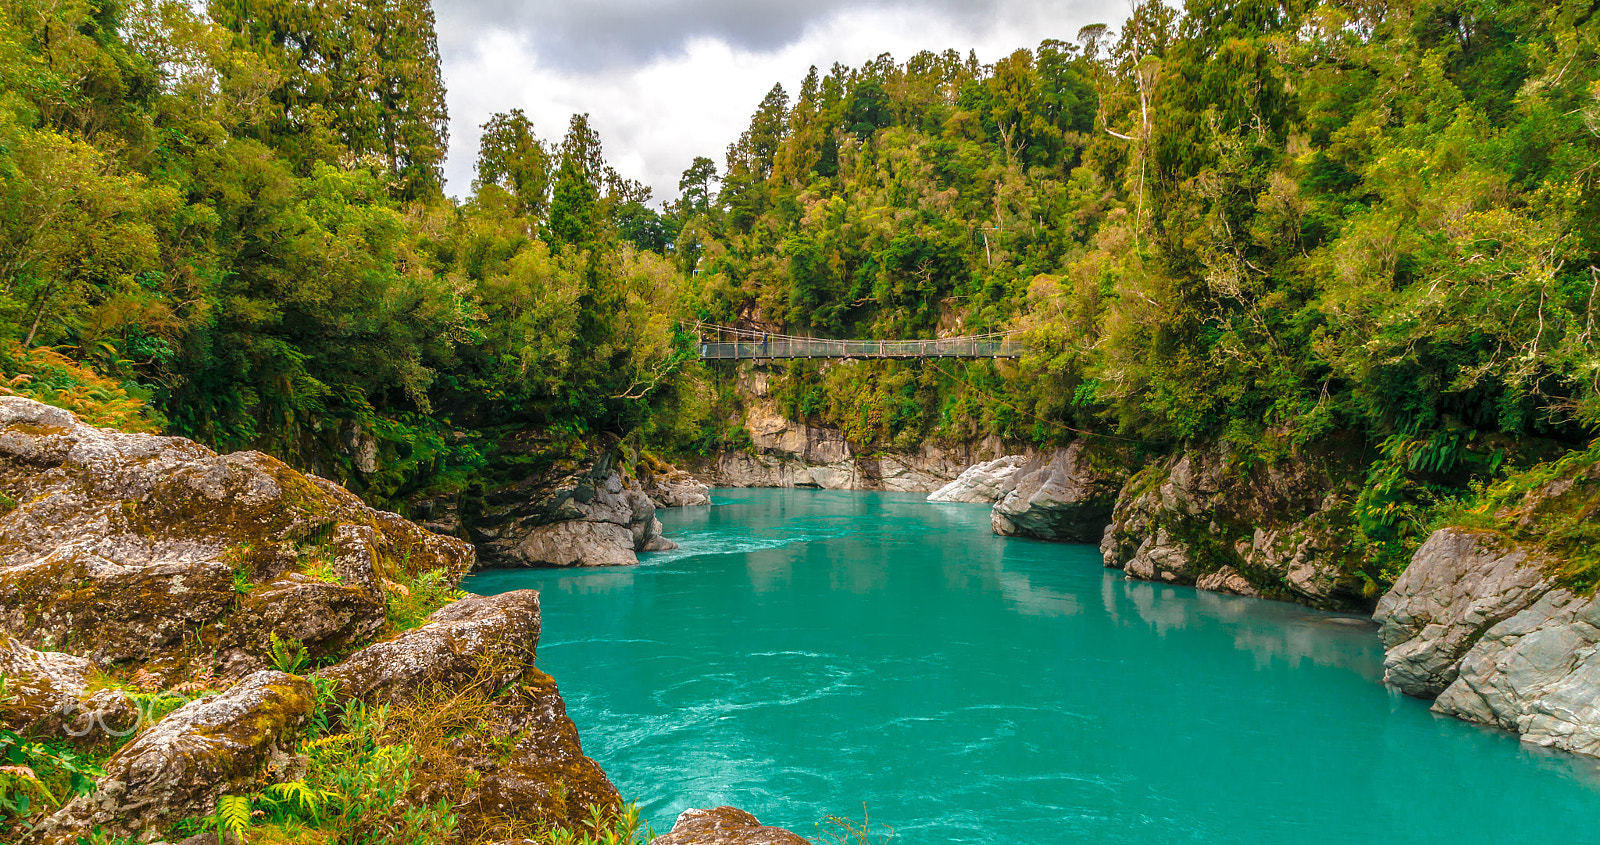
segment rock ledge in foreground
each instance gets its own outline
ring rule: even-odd
[[[19,504],[0,516],[0,625],[28,646],[45,651],[65,649],[103,664],[137,662],[161,678],[180,677],[198,663],[234,679],[266,667],[271,634],[300,640],[317,658],[371,638],[384,621],[384,580],[435,570],[452,582],[471,568],[473,549],[463,541],[435,536],[391,513],[374,510],[333,482],[300,473],[259,451],[220,455],[187,439],[127,433],[85,425],[64,410],[15,396],[0,398],[0,489]]]
[[[208,815],[221,794],[250,785],[263,765],[275,764],[280,773],[291,764],[290,748],[297,732],[313,712],[315,691],[307,680],[268,669],[251,675],[223,694],[190,702],[135,738],[107,761],[94,793],[76,797],[44,823],[33,841],[50,845],[74,843],[97,828],[114,836],[129,836],[169,827],[181,818]]]

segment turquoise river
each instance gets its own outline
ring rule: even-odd
[[[986,506],[926,504],[920,495],[824,491],[718,490],[714,506],[660,512],[680,550],[650,555],[637,567],[602,570],[513,570],[476,574],[465,586],[483,594],[530,587],[542,592],[543,627],[538,664],[557,679],[586,748],[659,833],[686,807],[732,804],[821,843],[818,821],[829,814],[863,819],[905,845],[952,843],[1571,843],[1600,842],[1600,768],[1595,761],[1523,746],[1511,735],[1432,715],[1426,703],[1390,692],[1380,683],[1382,651],[1370,621],[1291,606],[1134,581],[1101,566],[1096,548],[992,537]]]

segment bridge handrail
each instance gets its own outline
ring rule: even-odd
[[[1019,357],[1027,351],[1022,341],[1006,337],[983,338],[971,337],[919,340],[848,340],[809,338],[769,337],[766,341],[705,342],[699,345],[702,359],[856,358],[987,357]]]

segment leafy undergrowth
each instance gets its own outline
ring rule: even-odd
[[[0,729],[0,834],[8,838],[26,832],[28,821],[53,811],[75,796],[93,792],[94,778],[104,774],[95,760],[63,745],[28,739],[8,729]],[[5,691],[0,687],[0,701],[4,701]]]
[[[395,567],[394,579],[385,584],[386,604],[385,608],[386,624],[384,635],[395,634],[418,627],[435,611],[466,596],[466,592],[457,589],[447,570],[441,568],[409,575],[403,567]]]
[[[452,804],[476,785],[480,775],[462,761],[455,745],[467,735],[485,731],[492,704],[502,692],[491,680],[504,675],[487,665],[476,680],[455,689],[436,688],[410,702],[398,705],[351,702],[338,706],[333,681],[310,678],[317,689],[317,707],[297,745],[297,753],[306,763],[302,775],[280,783],[260,782],[256,791],[222,796],[210,816],[182,821],[175,832],[184,835],[210,831],[262,845],[423,845],[494,842],[523,838],[548,845],[644,845],[652,836],[641,830],[637,808],[588,807],[588,822],[574,830],[521,819],[478,819],[456,815]]]
[[[1494,531],[1514,542],[1542,551],[1550,574],[1557,583],[1580,594],[1593,594],[1600,585],[1600,441],[1585,450],[1572,452],[1558,459],[1515,472],[1495,484],[1476,488],[1471,496],[1455,501],[1441,511],[1435,523],[1438,527],[1450,526]]]
[[[100,375],[90,368],[46,347],[25,350],[16,342],[0,345],[0,395],[18,395],[71,411],[87,424],[138,433],[160,433],[166,423],[161,414],[146,402],[145,398],[130,391],[127,386]]]

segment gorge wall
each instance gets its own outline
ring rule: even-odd
[[[991,438],[977,443],[948,446],[925,442],[914,452],[859,453],[838,429],[788,419],[780,412],[773,390],[773,374],[763,365],[748,363],[738,366],[734,389],[741,408],[741,417],[734,422],[748,431],[752,447],[747,451],[726,451],[707,457],[683,459],[684,464],[695,477],[713,486],[799,488],[932,492],[956,479],[969,465],[1015,453],[1019,447]]]

